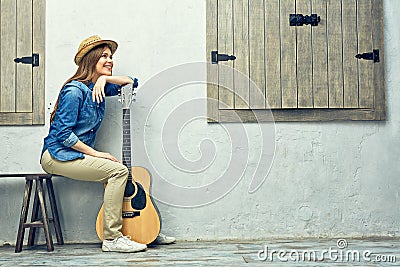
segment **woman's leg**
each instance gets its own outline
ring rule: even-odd
[[[122,236],[121,230],[122,228],[122,211],[124,192],[129,172],[127,168],[123,164],[106,159],[93,157],[86,155],[84,159],[78,159],[71,161],[59,161],[51,157],[48,151],[45,151],[42,157],[41,162],[42,168],[48,173],[64,176],[75,180],[101,182],[107,183],[104,194],[104,239],[114,239]]]

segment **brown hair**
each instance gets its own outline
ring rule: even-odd
[[[103,44],[94,48],[83,57],[78,66],[76,73],[64,83],[61,89],[62,90],[66,84],[74,80],[87,84],[89,84],[96,73],[96,65],[102,55],[105,48],[107,47],[111,49],[107,44]],[[55,104],[54,109],[51,114],[50,123],[53,123],[56,113],[58,106],[59,96]]]

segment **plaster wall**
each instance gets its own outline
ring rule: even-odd
[[[192,188],[209,184],[222,175],[226,170],[233,153],[248,153],[248,163],[232,162],[243,174],[232,189],[217,201],[197,207],[179,207],[163,201],[157,201],[163,220],[163,232],[176,236],[179,240],[194,240],[253,239],[278,237],[399,236],[399,231],[400,141],[400,75],[399,23],[400,0],[384,0],[385,26],[385,54],[387,93],[387,120],[383,122],[276,123],[272,135],[261,135],[257,125],[251,124],[246,125],[234,124],[227,133],[220,124],[206,124],[206,105],[193,105],[183,112],[193,117],[179,132],[163,133],[162,123],[173,113],[174,108],[194,99],[206,99],[206,85],[199,83],[183,86],[167,93],[149,113],[149,104],[141,100],[139,93],[137,103],[132,108],[132,136],[134,140],[146,139],[146,154],[133,152],[135,165],[144,165],[150,159],[158,176],[168,177],[169,182],[185,187]],[[120,46],[115,56],[114,74],[125,74],[139,77],[142,86],[151,82],[165,69],[189,62],[204,62],[206,58],[205,0],[164,0],[136,1],[120,0],[112,2],[103,0],[89,1],[48,1],[46,19],[46,112],[49,116],[61,85],[76,70],[72,59],[82,38],[95,34],[118,41]],[[69,242],[97,242],[94,224],[102,199],[103,185],[75,181],[61,177],[55,177],[54,181],[65,240]],[[25,172],[40,172],[39,158],[43,137],[47,134],[49,123],[44,126],[32,127],[0,127],[0,168],[2,173]],[[0,226],[0,244],[15,242],[24,186],[20,179],[0,179]],[[121,107],[116,98],[109,98],[107,102],[107,116],[98,136],[96,146],[100,149],[121,156]],[[182,166],[173,165],[165,156],[162,147],[166,143],[176,143],[182,156],[192,162],[211,162],[207,170],[190,172]],[[253,194],[247,191],[257,167],[257,160],[262,156],[270,157],[274,154],[273,162],[267,179]],[[248,144],[229,144],[229,134],[244,130],[248,133]],[[260,151],[260,141],[273,136],[274,151]],[[139,122],[146,119],[145,138]],[[261,162],[260,168],[269,169],[269,164]],[[202,113],[203,118],[194,118]]]

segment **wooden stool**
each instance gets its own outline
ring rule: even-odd
[[[44,228],[45,237],[47,246],[47,251],[52,252],[54,248],[50,230],[49,227],[49,223],[53,223],[57,240],[57,244],[61,245],[64,244],[58,214],[52,181],[52,174],[27,174],[11,175],[7,174],[6,177],[25,177],[26,182],[20,219],[15,251],[17,253],[22,251],[25,229],[29,228],[28,246],[33,246],[36,232],[36,228]],[[31,222],[26,222],[32,191],[32,187],[34,181],[36,186],[31,218]],[[50,206],[51,206],[52,218],[49,218],[47,213],[45,197],[43,193],[43,180],[46,183]],[[39,218],[39,208],[40,206],[41,218]]]

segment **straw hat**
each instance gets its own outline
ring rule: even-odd
[[[109,45],[111,49],[111,53],[114,54],[118,46],[118,45],[115,41],[109,40],[103,40],[97,35],[95,35],[90,37],[83,40],[79,46],[78,51],[74,59],[74,60],[76,64],[78,66],[82,59],[89,51],[97,46],[104,44],[108,44]]]

